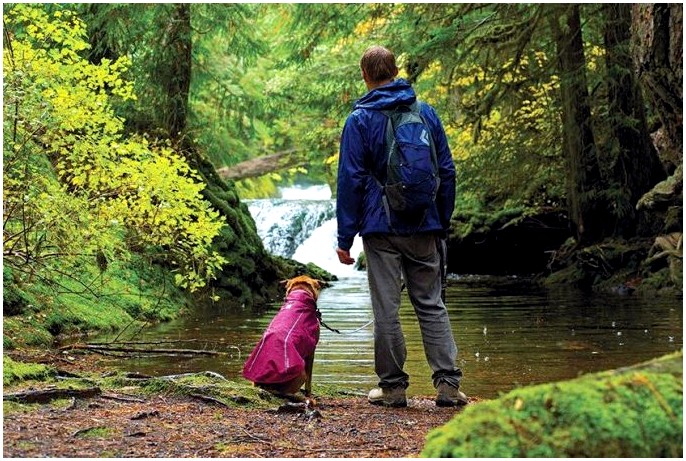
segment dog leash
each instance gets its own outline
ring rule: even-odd
[[[342,333],[338,330],[330,327],[322,320],[322,315],[321,311],[317,308],[316,313],[319,323],[327,329],[335,333],[340,334]]]
[[[351,334],[355,333],[365,328],[374,322],[374,319],[370,320],[360,327],[354,330],[342,332],[340,330],[329,327],[322,319],[322,315],[318,308],[317,308],[316,312],[319,323],[327,329],[335,333],[344,335]]]
[[[346,334],[350,334],[355,333],[365,328],[374,322],[374,319],[372,319],[360,327],[354,330],[347,332],[344,333]]]

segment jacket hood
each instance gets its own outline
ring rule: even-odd
[[[354,106],[354,109],[364,109],[383,110],[392,108],[401,104],[413,104],[416,100],[416,95],[410,84],[404,79],[397,79],[385,85],[376,88],[370,91],[357,101]]]
[[[282,308],[288,305],[302,305],[307,309],[316,309],[316,301],[312,295],[308,292],[300,289],[296,289],[288,294],[285,299],[285,302]]]

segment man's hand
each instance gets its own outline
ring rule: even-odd
[[[343,250],[339,248],[336,249],[336,250],[339,260],[342,264],[349,265],[353,264],[356,260],[350,256],[350,254],[349,250]]]

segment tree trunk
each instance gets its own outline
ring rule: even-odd
[[[280,292],[278,281],[293,276],[298,273],[313,272],[315,277],[330,280],[331,274],[320,272],[295,261],[274,257],[265,250],[247,206],[239,200],[234,183],[221,179],[205,153],[199,151],[186,132],[190,108],[189,96],[192,73],[192,32],[191,25],[192,13],[190,4],[145,4],[140,11],[130,9],[135,5],[124,6],[131,21],[143,21],[131,29],[153,28],[154,41],[142,43],[135,43],[136,36],[124,36],[122,48],[129,54],[135,53],[138,46],[146,46],[147,59],[141,90],[145,100],[144,111],[134,125],[139,130],[156,137],[168,137],[177,150],[183,154],[190,167],[200,175],[206,186],[201,192],[203,196],[221,216],[226,224],[213,242],[213,247],[228,261],[207,289],[206,293],[220,294],[225,304],[250,307],[276,299]],[[92,41],[103,40],[108,36],[95,32],[92,36]],[[90,9],[91,14],[102,13],[102,10]],[[154,18],[151,24],[148,17]]]
[[[163,61],[164,69],[158,69],[162,75],[166,76],[163,84],[166,91],[166,126],[170,138],[177,140],[182,139],[187,122],[192,63],[191,17],[190,4],[184,3],[175,5],[166,31],[164,55],[169,57],[168,62]]]
[[[604,36],[606,52],[609,120],[610,124],[609,131],[612,135],[611,157],[614,162],[611,179],[614,199],[615,235],[630,237],[636,234],[639,218],[635,208],[639,199],[657,183],[666,177],[648,132],[643,99],[633,69],[630,47],[631,5],[620,3],[608,3],[603,6],[605,16],[604,29]]]
[[[606,234],[605,227],[607,220],[607,207],[603,198],[606,189],[601,173],[594,136],[591,126],[591,115],[585,70],[585,62],[578,5],[556,4],[549,6],[552,13],[548,15],[557,50],[558,66],[562,104],[563,144],[567,166],[567,196],[570,218],[574,224],[578,243],[585,245],[600,241]]]
[[[659,143],[661,158],[674,166],[681,165],[683,158],[683,4],[634,4],[632,8],[632,28],[634,59],[647,103],[659,120],[660,124]]]
[[[3,395],[3,400],[7,401],[11,401],[29,404],[34,403],[45,403],[56,399],[75,398],[91,398],[101,395],[102,391],[99,387],[93,387],[81,389],[64,389],[52,388],[35,390],[31,389],[24,391],[13,393]]]
[[[308,161],[302,155],[298,156],[296,148],[264,156],[256,157],[234,165],[222,167],[217,169],[217,173],[224,179],[238,180],[259,177],[269,173],[276,172],[289,168],[307,165]]]

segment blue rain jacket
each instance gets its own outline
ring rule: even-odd
[[[440,180],[440,185],[434,206],[430,209],[419,227],[412,225],[390,227],[382,201],[382,189],[380,183],[385,184],[387,162],[384,151],[384,141],[387,118],[381,111],[393,108],[401,104],[408,105],[416,101],[416,95],[410,84],[405,79],[396,79],[390,83],[373,89],[356,102],[353,110],[346,120],[341,141],[337,185],[337,197],[338,247],[344,250],[351,249],[355,235],[384,234],[410,235],[415,233],[444,232],[448,230],[454,206],[456,182],[454,165],[443,127],[434,109],[427,104],[421,104],[421,113],[429,126],[436,148]]]

